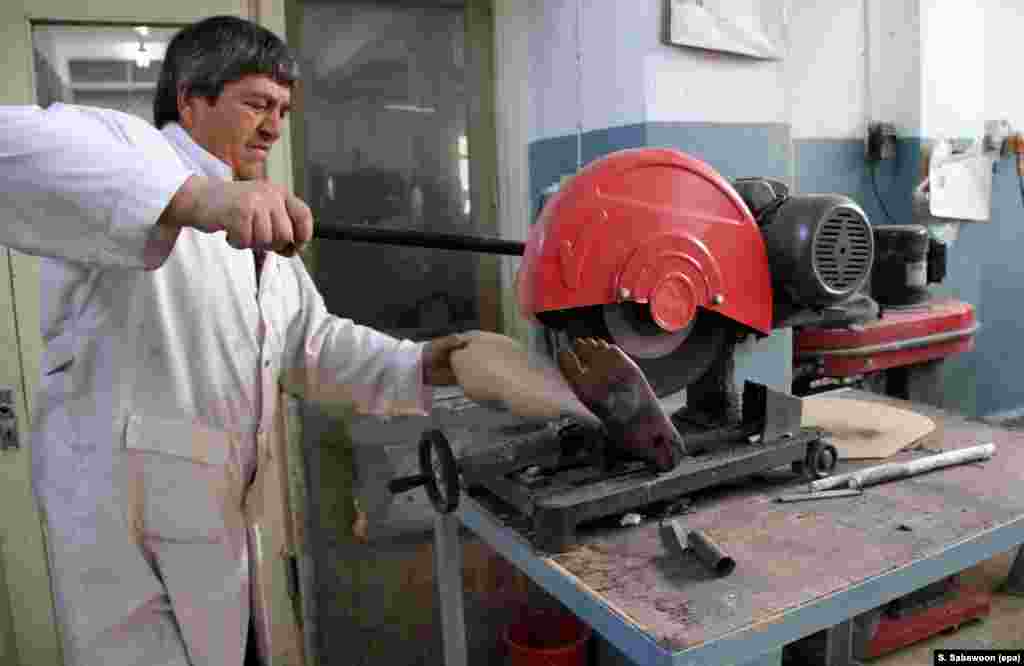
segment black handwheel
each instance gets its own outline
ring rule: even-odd
[[[838,453],[836,448],[832,445],[819,440],[809,445],[804,465],[804,473],[810,481],[827,477],[834,471],[838,460]]]
[[[421,477],[425,479],[425,487],[432,504],[439,513],[445,514],[450,513],[458,507],[461,486],[458,467],[449,442],[440,430],[428,430],[422,435],[419,446],[419,454]]]

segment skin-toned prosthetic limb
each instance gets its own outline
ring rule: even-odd
[[[665,412],[641,370],[620,348],[601,339],[585,338],[575,340],[572,349],[563,350],[558,357],[560,369],[582,403],[601,419],[608,433],[610,446],[619,454],[652,462],[662,473],[674,469],[687,452],[682,438]]]

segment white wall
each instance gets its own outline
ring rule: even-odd
[[[578,73],[576,61],[577,4],[585,0],[531,0],[523,9],[529,12],[529,61],[528,76],[534,104],[531,115],[531,141],[576,133],[580,117],[581,100],[578,88]],[[593,25],[598,17],[596,13],[588,18],[587,23]]]
[[[521,10],[529,14],[529,80],[534,104],[531,108],[531,141],[575,134],[579,125],[585,131],[646,122],[734,122],[739,123],[788,122],[785,61],[760,61],[666,44],[662,39],[665,19],[663,0],[529,0]],[[576,65],[578,43],[581,66]],[[781,8],[780,0],[771,3]]]
[[[948,125],[948,114],[936,113],[937,102],[950,98],[953,87],[943,77],[941,58],[950,57],[930,41],[922,16],[929,17],[930,25],[937,25],[959,11],[946,2],[942,18],[932,17],[932,9],[943,0],[833,0],[826,4],[814,0],[793,0],[790,25],[790,49],[787,62],[792,100],[792,132],[795,139],[819,138],[862,139],[865,135],[868,120],[894,123],[900,136],[917,137],[924,135],[923,118],[927,108],[933,121]],[[929,82],[930,97],[925,100],[925,82]],[[925,70],[927,54],[932,54],[931,65]],[[959,57],[959,52],[947,48],[948,53]]]
[[[656,2],[608,2],[604,0],[585,0],[581,29],[581,40],[583,48],[583,131],[638,123],[646,120],[644,105],[645,54],[657,47],[659,12]],[[630,35],[629,39],[618,38],[617,35]]]
[[[745,57],[667,44],[661,40],[663,27],[660,22],[667,20],[657,11],[644,12],[644,25],[639,29],[644,46],[645,118],[648,122],[789,123],[789,105],[785,58],[774,61],[757,60]],[[727,3],[707,3],[707,6],[722,5],[730,9],[720,13],[737,24],[761,31],[764,20],[782,24],[782,40],[784,44],[786,13],[783,0],[765,0],[755,3],[744,0],[732,0]],[[663,3],[657,0],[647,0],[643,5],[648,8],[659,8]]]
[[[996,2],[951,2],[947,0],[921,0],[921,20],[922,135],[929,138],[944,137],[979,137],[983,136],[986,114],[986,48],[986,31],[987,17],[995,13]],[[1019,15],[1005,15],[1009,26],[1020,25]],[[1012,41],[999,42],[1003,49],[1008,49],[1018,38],[1015,34]]]
[[[868,51],[870,59],[868,85],[868,112],[872,120],[895,124],[900,136],[921,137],[921,59],[920,0],[866,0],[868,4]]]
[[[533,140],[576,134],[578,126],[584,131],[639,123],[644,121],[644,101],[643,56],[657,43],[658,19],[658,2],[610,2],[606,0],[531,0],[528,4],[530,13],[529,54],[529,79],[534,101],[531,120]]]
[[[1024,131],[1024,86],[1020,85],[1020,59],[1014,47],[1020,41],[1024,27],[1024,9],[1018,0],[987,0],[985,8],[984,41],[985,55],[985,117],[989,120],[1007,119],[1016,131]]]
[[[863,136],[865,126],[866,84],[866,54],[864,20],[864,0],[835,0],[825,3],[814,0],[794,0],[791,7],[789,28],[790,42],[786,65],[792,102],[791,117],[793,138],[858,138]]]
[[[1018,127],[1024,126],[1024,89],[1011,83],[1018,78],[1015,60],[1006,51],[1020,38],[1021,8],[1016,0],[977,0],[971,3],[936,0],[788,0],[784,4],[785,59],[773,63],[665,44],[662,39],[666,19],[664,0],[529,0],[516,7],[528,17],[529,68],[531,141],[574,134],[581,123],[584,131],[644,122],[791,123],[794,138],[863,138],[868,119],[893,123],[902,137],[981,136],[985,119],[1008,118]],[[577,44],[581,46],[582,69],[577,67]]]
[[[790,28],[791,41],[788,62],[792,100],[792,130],[794,138],[863,138],[867,119],[894,123],[900,136],[933,138],[939,136],[982,136],[985,119],[1012,117],[1024,98],[1013,86],[993,84],[998,80],[1012,80],[1016,75],[1013,59],[1007,56],[1007,46],[1017,39],[1022,15],[1018,3],[1007,0],[979,0],[975,2],[951,2],[947,0],[834,0],[826,4],[809,0],[793,0]]]

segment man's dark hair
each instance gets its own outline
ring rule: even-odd
[[[299,77],[298,65],[288,48],[274,33],[252,22],[233,16],[215,16],[185,27],[174,36],[167,47],[154,100],[154,121],[157,128],[162,128],[166,123],[179,121],[177,101],[178,90],[183,86],[187,95],[206,97],[215,102],[225,85],[251,74],[268,75],[281,85],[291,86]]]

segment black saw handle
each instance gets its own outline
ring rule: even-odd
[[[313,238],[322,239],[396,245],[448,250],[467,251],[489,254],[520,256],[524,255],[525,243],[521,241],[515,241],[479,235],[441,233],[388,227],[372,227],[335,224],[331,225],[316,225]]]

